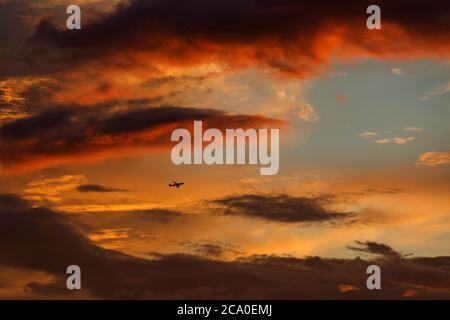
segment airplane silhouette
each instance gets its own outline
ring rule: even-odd
[[[173,183],[171,183],[173,184],[169,183],[169,187],[175,187],[179,188],[180,186],[184,185],[184,182],[182,182],[178,183],[172,180]]]

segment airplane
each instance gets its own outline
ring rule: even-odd
[[[173,183],[171,183],[173,184],[169,183],[169,187],[175,187],[179,188],[180,186],[184,185],[184,182],[182,182],[178,183],[172,180]]]

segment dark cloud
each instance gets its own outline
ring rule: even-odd
[[[20,208],[26,208],[30,206],[29,202],[13,194],[0,194],[0,209],[3,210],[13,209],[14,210]]]
[[[109,157],[120,156],[142,152],[151,148],[164,148],[172,145],[170,138],[171,132],[178,127],[192,128],[194,120],[203,120],[207,126],[223,129],[225,125],[228,127],[245,128],[257,126],[270,126],[274,124],[284,124],[284,121],[259,116],[241,115],[237,114],[231,115],[219,110],[207,109],[185,108],[171,106],[159,107],[131,107],[129,102],[125,102],[128,108],[124,111],[114,111],[119,103],[113,101],[87,107],[83,106],[58,106],[49,108],[37,114],[8,122],[0,127],[0,163],[5,171],[24,170],[64,163],[92,161]]]
[[[14,0],[0,0],[0,77],[5,76],[23,76],[32,73],[41,72],[52,68],[51,63],[44,67],[34,55],[38,55],[48,51],[43,48],[30,52],[29,47],[29,40],[35,32],[37,26],[42,19],[51,17],[55,21],[62,22],[57,24],[65,27],[65,22],[67,18],[66,9],[68,4],[58,1],[40,1],[39,5],[36,5],[35,1],[22,0],[18,1]],[[111,10],[112,5],[111,1],[105,0],[104,1],[84,2],[82,6],[83,14],[83,22],[88,23],[92,20],[97,20],[104,13]]]
[[[20,17],[20,13],[24,14],[23,9],[23,5],[16,1],[12,2],[5,3],[0,1],[0,49],[8,48],[15,45],[19,41],[24,39],[25,33],[25,29],[24,25],[21,21]]]
[[[216,244],[208,243],[204,243],[196,245],[196,249],[200,254],[213,257],[218,257],[222,255],[223,254],[223,250],[222,246]]]
[[[347,218],[353,214],[346,212],[339,212],[327,209],[326,206],[329,202],[329,199],[325,197],[315,197],[311,198],[305,197],[296,197],[288,195],[269,195],[247,194],[245,195],[229,196],[222,199],[212,201],[212,203],[223,207],[223,213],[229,215],[238,215],[253,218],[260,218],[275,221],[291,223],[304,222],[319,222],[332,221]]]
[[[402,258],[401,254],[397,252],[389,246],[381,243],[373,242],[368,241],[366,242],[357,241],[357,247],[353,246],[349,246],[349,249],[359,252],[380,255],[385,257],[394,258]]]
[[[147,88],[156,88],[160,87],[164,85],[173,85],[185,82],[189,82],[195,84],[201,84],[205,80],[212,78],[218,74],[216,73],[209,73],[209,74],[198,76],[182,75],[177,77],[175,76],[167,76],[151,78],[142,83],[142,87]]]
[[[42,13],[36,8],[31,6],[24,1],[0,1],[0,76],[22,75],[30,72],[29,68],[23,65],[23,59],[27,54],[27,39],[31,37],[34,30],[29,23],[31,19],[27,19],[33,16],[38,16]]]
[[[75,189],[79,192],[85,193],[94,192],[100,193],[117,192],[127,192],[130,190],[124,189],[116,188],[99,185],[93,184],[83,184],[85,185],[80,185]]]
[[[201,241],[192,243],[190,242],[187,243],[186,247],[194,249],[195,253],[201,256],[212,258],[219,258],[223,257],[226,253],[232,253],[235,255],[240,255],[245,254],[234,246],[230,244],[219,241],[213,241],[203,240]]]
[[[414,289],[418,298],[449,298],[450,257],[404,259],[406,258],[391,259],[391,255],[385,255],[382,260],[368,261],[360,259],[329,259],[317,257],[297,258],[293,257],[259,256],[228,262],[204,259],[195,256],[179,254],[160,255],[158,259],[150,260],[134,257],[111,250],[101,248],[85,237],[80,228],[68,216],[43,207],[33,208],[14,195],[0,195],[0,265],[22,269],[46,272],[53,276],[53,281],[44,283],[37,281],[30,282],[26,289],[31,293],[44,296],[55,295],[70,297],[73,293],[65,288],[67,265],[76,264],[81,267],[83,292],[99,298],[191,298],[294,299],[333,298],[337,299],[380,298],[390,299],[401,298],[406,289]],[[383,290],[365,290],[366,269],[370,263],[378,263],[383,271]],[[341,284],[353,285],[357,290],[343,293],[338,289]]]
[[[214,61],[220,61],[235,67],[259,66],[273,69],[285,74],[300,76],[316,73],[335,54],[358,56],[374,55],[383,57],[392,56],[443,55],[449,53],[449,47],[445,40],[449,36],[450,24],[449,20],[450,4],[445,0],[432,2],[422,0],[408,1],[377,1],[382,11],[382,31],[373,31],[366,28],[366,8],[372,2],[336,2],[329,0],[313,1],[281,0],[234,1],[226,0],[213,1],[203,0],[180,1],[176,0],[159,0],[155,1],[135,0],[120,3],[115,11],[105,17],[85,26],[79,32],[61,31],[46,20],[41,23],[33,39],[37,47],[27,59],[38,67],[57,68],[60,64],[69,67],[88,61],[96,61],[113,65],[116,58],[115,67],[119,67],[125,59],[130,64],[139,57],[134,53],[144,53],[149,56],[137,63],[141,65],[145,61],[166,64],[186,65]]]
[[[187,214],[177,211],[173,210],[159,209],[150,209],[146,210],[135,210],[124,213],[138,218],[152,221],[165,222],[171,222],[178,219],[181,219],[187,215]]]
[[[374,188],[368,188],[363,191],[364,194],[397,194],[406,191],[400,188],[393,187],[389,187],[389,188],[378,189]]]
[[[54,212],[46,208],[34,208],[18,205],[15,209],[11,206],[0,211],[0,218],[2,222],[0,229],[0,264],[43,271],[53,274],[57,280],[61,281],[68,265],[77,264],[82,268],[87,290],[91,291],[95,295],[107,297],[114,297],[117,290],[126,289],[128,284],[134,282],[135,277],[148,277],[149,280],[145,281],[133,289],[143,290],[151,284],[153,276],[152,262],[127,256],[114,251],[102,249],[94,244],[81,233],[78,227],[65,216]],[[38,291],[49,288],[45,285],[31,285],[31,289]],[[58,284],[59,292],[63,292],[64,282]],[[11,196],[7,195],[9,205],[11,202]]]
[[[58,131],[62,128],[70,125],[71,110],[64,108],[55,108],[41,113],[37,115],[17,120],[4,124],[0,129],[0,136],[5,139],[13,140],[31,138],[50,132]]]
[[[162,108],[152,108],[133,110],[115,114],[108,118],[102,121],[98,128],[99,133],[108,134],[118,134],[130,132],[142,131],[148,128],[158,125],[176,123],[186,120],[207,120],[217,116],[222,116],[224,115],[223,111],[208,109],[180,108],[172,107],[166,107]]]
[[[75,219],[83,225],[81,226],[91,226],[96,228],[109,229],[126,228],[140,232],[145,233],[150,230],[150,234],[145,235],[149,238],[156,239],[161,239],[161,235],[157,232],[160,228],[164,228],[169,224],[176,224],[181,227],[183,227],[199,216],[184,212],[159,208],[154,208],[154,209],[114,211],[107,210],[101,211],[81,213],[77,214]],[[153,229],[158,235],[152,235]],[[89,232],[94,232],[90,229],[85,229]],[[126,204],[130,202],[118,202]]]

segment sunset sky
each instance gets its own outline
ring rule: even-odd
[[[0,0],[0,298],[89,298],[280,298],[299,299],[322,298],[340,299],[371,298],[450,298],[450,1],[375,1],[381,8],[382,30],[368,30],[366,9],[372,2],[265,0],[19,0]],[[261,177],[258,165],[174,165],[171,160],[171,132],[177,128],[191,128],[194,120],[201,120],[210,128],[280,128],[280,169],[277,175]],[[366,290],[366,266],[374,262],[382,267],[383,289],[377,292]],[[66,289],[66,266],[73,264],[81,266],[83,289],[75,292]],[[82,30],[66,30],[66,7],[78,3],[82,13]],[[172,180],[186,183],[179,189],[167,187]]]

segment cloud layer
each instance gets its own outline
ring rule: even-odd
[[[331,1],[234,1],[224,0],[212,2],[205,0],[195,0],[181,3],[175,0],[161,0],[155,1],[135,0],[121,3],[113,13],[82,28],[80,32],[61,31],[46,20],[41,23],[34,38],[39,53],[40,68],[55,69],[74,66],[94,61],[110,68],[140,66],[146,65],[150,69],[149,61],[155,66],[189,66],[210,63],[221,63],[233,68],[258,67],[270,69],[282,74],[299,77],[320,73],[332,55],[360,57],[370,56],[385,57],[424,56],[443,56],[449,53],[448,41],[444,41],[450,29],[448,18],[450,7],[447,1],[436,1],[431,4],[426,1],[382,1],[377,3],[382,9],[382,30],[367,30],[366,25],[366,8],[370,3],[335,3]],[[35,55],[27,58],[37,66]]]
[[[300,299],[334,298],[338,299],[377,298],[401,298],[408,292],[422,298],[450,298],[449,257],[423,258],[405,258],[387,245],[369,242],[359,242],[357,251],[369,254],[376,254],[380,258],[370,261],[359,259],[329,259],[317,257],[297,258],[293,257],[259,256],[228,262],[210,260],[188,255],[161,255],[155,260],[142,259],[99,247],[84,235],[80,226],[72,222],[69,217],[43,207],[33,208],[23,199],[11,194],[1,194],[0,199],[0,265],[45,272],[52,276],[52,280],[45,282],[35,281],[27,284],[28,292],[37,295],[71,298],[72,293],[65,288],[65,270],[68,265],[77,264],[82,268],[82,282],[84,293],[96,298],[170,298],[185,298]],[[366,269],[369,263],[378,263],[383,271],[383,291],[370,291],[365,288]],[[209,247],[209,252],[215,254],[218,249]]]
[[[53,107],[38,114],[8,122],[0,128],[0,163],[5,171],[26,170],[30,168],[38,168],[67,163],[92,161],[112,157],[137,154],[150,149],[166,148],[171,145],[170,135],[173,130],[179,127],[191,129],[194,120],[203,120],[205,127],[212,127],[220,129],[227,127],[235,128],[262,127],[284,124],[282,121],[261,116],[255,116],[231,114],[216,110],[174,107],[157,107],[129,108],[122,111],[114,111],[115,104],[105,104],[93,107],[67,106]]]

